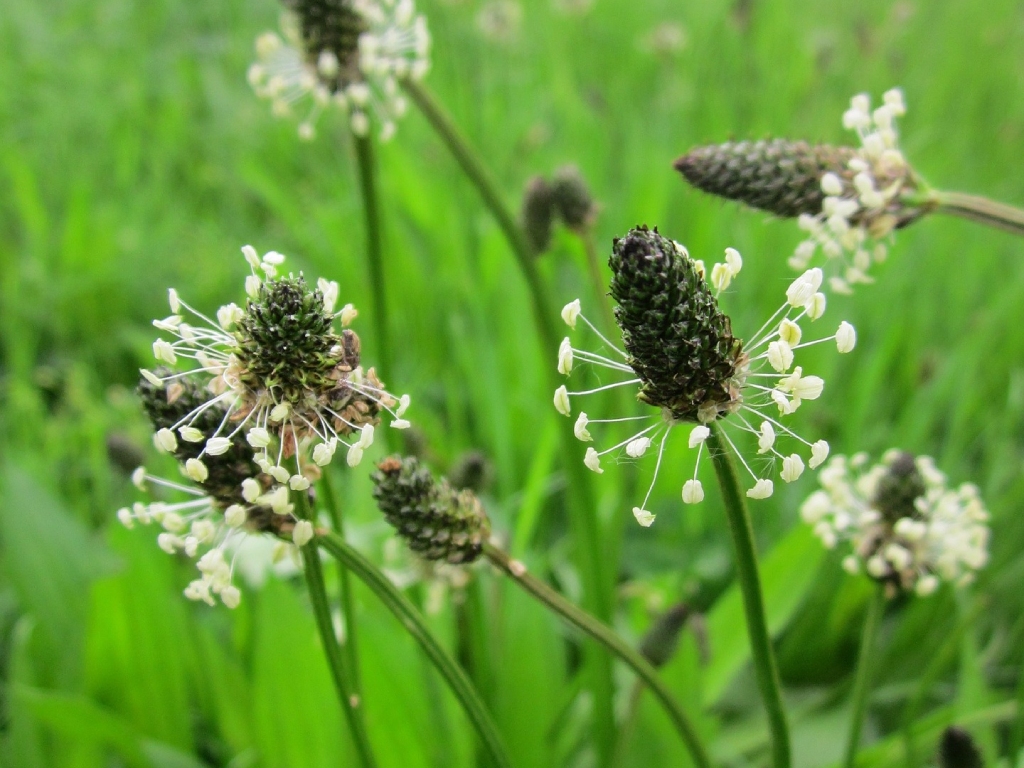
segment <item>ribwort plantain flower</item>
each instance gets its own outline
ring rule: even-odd
[[[375,485],[373,494],[386,519],[417,554],[429,561],[441,561],[454,565],[471,563],[479,556],[490,535],[490,523],[479,500],[471,490],[454,490],[445,479],[437,480],[413,457],[393,457],[382,461],[371,477]]]
[[[888,247],[881,241],[896,229],[905,226],[931,210],[932,204],[912,201],[921,183],[899,148],[896,120],[907,112],[901,90],[893,88],[884,94],[882,105],[872,110],[868,94],[855,95],[843,117],[843,127],[857,132],[859,148],[817,145],[785,140],[730,143],[696,148],[676,162],[676,168],[695,186],[707,192],[740,201],[782,217],[797,217],[800,228],[809,234],[789,260],[790,267],[802,271],[807,269],[818,250],[840,263],[839,272],[830,278],[830,288],[838,293],[850,293],[855,285],[873,281],[868,273],[872,265],[885,260]]]
[[[169,295],[172,315],[153,324],[175,340],[158,339],[153,346],[156,358],[170,367],[185,359],[199,364],[184,371],[141,371],[143,377],[156,388],[189,382],[205,395],[204,400],[158,429],[153,441],[166,452],[178,452],[182,441],[201,447],[185,460],[186,474],[198,484],[209,481],[209,459],[232,451],[235,445],[246,442],[260,471],[296,491],[305,490],[342,445],[349,465],[358,465],[384,413],[390,415],[393,428],[403,429],[410,425],[403,417],[410,400],[407,394],[398,399],[387,392],[372,367],[365,372],[360,364],[360,338],[347,327],[358,313],[350,304],[335,313],[338,285],[321,278],[314,289],[300,276],[277,277],[277,268],[285,258],[274,251],[260,257],[250,245],[242,250],[253,272],[246,280],[247,301],[244,309],[232,303],[218,309],[216,322],[186,304],[172,288]],[[212,431],[204,428],[210,411],[219,415]],[[335,330],[334,319],[340,319],[342,331]]]
[[[653,480],[642,505],[632,510],[641,525],[650,525],[655,518],[645,507],[657,477],[668,436],[680,425],[689,425],[688,446],[698,450],[693,475],[682,487],[682,500],[689,504],[703,501],[704,491],[697,475],[710,424],[721,420],[723,436],[753,481],[746,496],[760,500],[773,494],[771,468],[780,460],[782,480],[794,482],[805,469],[805,459],[797,452],[783,454],[776,446],[777,440],[801,445],[812,470],[824,461],[830,448],[824,440],[810,443],[783,424],[784,417],[795,412],[804,401],[819,398],[825,382],[794,365],[796,350],[832,340],[841,354],[853,350],[856,339],[853,327],[844,321],[833,335],[811,341],[804,340],[801,324],[818,320],[825,311],[826,298],[819,290],[822,280],[821,269],[808,270],[789,285],[784,303],[746,343],[733,334],[730,318],[719,309],[718,296],[741,270],[743,258],[733,249],[727,249],[724,262],[713,265],[709,280],[703,262],[691,259],[684,246],[641,226],[615,241],[609,264],[613,272],[611,294],[618,304],[614,314],[622,332],[625,351],[620,351],[583,316],[578,299],[564,307],[561,318],[573,329],[581,319],[612,351],[612,357],[576,348],[567,336],[559,349],[558,370],[567,376],[579,361],[610,369],[630,378],[588,390],[569,392],[564,385],[555,392],[555,407],[565,416],[571,415],[571,399],[622,386],[638,387],[637,399],[658,410],[655,414],[595,420],[582,411],[574,422],[576,438],[591,442],[590,424],[632,421],[651,422],[624,441],[600,452],[589,446],[583,463],[592,471],[602,473],[601,457],[622,451],[636,459],[656,445],[657,458]],[[753,434],[770,471],[754,471],[724,427]]]
[[[976,571],[986,565],[989,534],[987,513],[975,485],[966,483],[955,489],[949,488],[946,476],[937,469],[932,458],[891,449],[878,464],[869,467],[867,454],[834,457],[820,473],[821,490],[815,491],[801,506],[801,515],[828,549],[849,541],[853,551],[843,559],[843,567],[852,574],[863,573],[885,585],[890,595],[911,590],[919,595],[932,594],[943,580],[961,586],[973,580]]]
[[[368,135],[372,121],[380,125],[380,138],[386,142],[396,131],[396,122],[406,111],[406,101],[398,91],[401,79],[421,79],[429,68],[430,39],[424,15],[416,13],[413,0],[285,0],[290,10],[281,17],[281,35],[269,31],[256,39],[257,61],[249,67],[248,78],[257,95],[271,101],[274,115],[289,116],[295,105],[308,102],[310,106],[298,129],[300,138],[313,139],[318,116],[326,109],[334,107],[348,114],[351,129],[358,137]]]
[[[926,210],[904,204],[902,196],[917,189],[916,177],[898,146],[896,119],[906,113],[903,95],[899,88],[885,92],[882,105],[871,111],[870,97],[864,93],[853,97],[850,108],[843,115],[843,127],[856,131],[861,145],[846,162],[844,167],[824,173],[819,180],[824,196],[820,211],[801,214],[798,219],[800,228],[808,233],[808,238],[799,245],[789,263],[795,269],[805,269],[819,247],[827,257],[842,259],[842,273],[830,278],[830,287],[838,293],[850,293],[855,284],[872,282],[867,273],[872,264],[884,261],[887,254],[886,245],[878,241],[922,215]]]
[[[243,441],[232,442],[225,450],[199,457],[218,430],[227,413],[221,403],[206,408],[208,393],[202,384],[191,378],[175,379],[169,370],[161,370],[168,380],[159,384],[144,376],[137,391],[156,432],[172,427],[188,414],[195,414],[189,423],[190,435],[201,439],[176,441],[171,451],[193,483],[176,482],[150,474],[142,466],[134,471],[132,478],[139,490],[148,491],[153,486],[192,498],[178,502],[137,503],[118,511],[117,517],[127,528],[155,523],[164,530],[157,537],[159,547],[170,554],[181,553],[196,560],[201,576],[190,583],[184,593],[188,598],[214,605],[216,596],[230,609],[240,604],[241,592],[233,585],[234,560],[228,561],[226,553],[237,550],[237,545],[249,534],[266,533],[301,544],[309,524],[297,521],[291,513],[287,487],[279,486],[255,464],[251,448]]]

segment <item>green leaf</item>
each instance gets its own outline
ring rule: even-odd
[[[0,506],[0,562],[24,609],[38,620],[37,629],[50,653],[45,683],[49,685],[70,686],[79,674],[82,628],[86,618],[89,582],[111,564],[110,557],[56,499],[21,468],[7,464],[0,475],[0,497],[5,500]]]
[[[128,722],[83,696],[18,685],[12,688],[15,700],[32,712],[36,719],[66,739],[104,747],[114,750],[131,768],[154,768],[142,747],[140,736]]]

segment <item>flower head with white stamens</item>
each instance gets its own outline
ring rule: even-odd
[[[285,0],[290,9],[281,18],[282,35],[266,32],[256,39],[257,61],[249,67],[248,78],[257,95],[271,101],[274,115],[289,116],[294,105],[309,101],[309,111],[298,127],[300,138],[313,139],[317,120],[324,109],[335,108],[347,113],[352,131],[361,137],[368,134],[372,118],[379,126],[382,141],[394,135],[397,120],[405,113],[407,103],[399,91],[401,79],[421,79],[428,70],[430,40],[424,16],[416,13],[413,0]]]
[[[933,459],[891,449],[875,466],[869,466],[867,454],[834,457],[820,473],[821,489],[811,494],[801,507],[801,515],[829,550],[848,541],[853,551],[843,559],[843,567],[850,573],[863,573],[885,585],[888,595],[912,591],[921,596],[933,593],[943,581],[959,586],[969,583],[988,560],[988,514],[973,483],[950,489],[945,475],[936,468]]]
[[[819,247],[828,259],[837,259],[841,265],[839,273],[830,278],[830,287],[838,293],[850,293],[855,285],[873,281],[868,273],[870,266],[886,259],[887,247],[880,241],[896,229],[906,225],[928,212],[929,207],[906,203],[905,196],[917,190],[920,182],[899,148],[896,119],[906,113],[902,92],[897,88],[885,93],[882,105],[872,110],[868,94],[860,94],[852,98],[850,107],[843,115],[843,127],[856,131],[861,144],[845,161],[845,165],[823,173],[819,181],[823,195],[820,212],[799,214],[799,225],[809,236],[799,245],[789,262],[794,269],[805,270]]]
[[[398,399],[388,393],[372,368],[364,371],[360,364],[360,340],[353,330],[335,327],[334,318],[351,319],[355,312],[348,306],[334,313],[337,285],[321,280],[317,288],[310,288],[302,276],[278,277],[277,270],[285,258],[272,251],[261,258],[250,245],[242,250],[253,271],[246,281],[248,297],[245,307],[217,313],[222,322],[214,322],[173,294],[172,315],[153,324],[176,340],[159,340],[154,346],[163,362],[195,361],[199,366],[184,370],[141,371],[149,385],[158,389],[191,386],[203,391],[206,399],[156,429],[155,443],[163,450],[174,452],[187,442],[197,448],[182,458],[193,481],[209,484],[204,472],[208,457],[231,451],[236,444],[245,446],[262,473],[294,488],[316,475],[319,467],[329,463],[339,447],[345,447],[348,464],[358,464],[384,414],[390,414],[393,428],[409,426],[403,415],[409,403],[408,395]],[[217,413],[217,425],[205,424],[211,413]]]
[[[143,406],[157,433],[176,434],[169,430],[185,416],[191,416],[189,429],[198,434],[198,440],[178,440],[161,447],[173,454],[192,483],[178,482],[150,474],[142,466],[131,475],[139,490],[188,497],[183,501],[160,500],[121,509],[116,515],[124,526],[157,524],[163,529],[157,538],[159,546],[170,554],[181,553],[196,560],[201,575],[186,587],[185,596],[213,605],[217,596],[229,609],[238,606],[242,594],[232,583],[234,560],[228,561],[224,553],[237,550],[237,545],[248,535],[266,533],[285,540],[292,539],[298,520],[293,516],[286,489],[256,466],[251,448],[242,441],[224,441],[215,452],[208,449],[228,415],[224,402],[209,403],[209,393],[203,384],[192,378],[174,378],[166,369],[156,373],[167,375],[167,383],[156,383],[148,377],[142,377],[138,390]]]
[[[655,476],[643,504],[633,511],[641,525],[649,525],[654,518],[645,508],[658,473],[667,438],[678,426],[687,425],[689,447],[698,451],[693,477],[683,485],[684,503],[699,503],[704,495],[697,473],[711,422],[721,422],[723,440],[732,447],[752,480],[747,496],[762,499],[772,495],[773,483],[763,470],[756,473],[738,451],[729,431],[752,432],[769,464],[782,463],[781,478],[788,483],[797,479],[807,466],[815,469],[829,454],[826,441],[810,443],[782,423],[805,401],[819,398],[825,382],[819,377],[805,374],[802,367],[793,365],[798,349],[832,340],[840,352],[849,352],[856,342],[852,326],[844,322],[835,335],[804,341],[802,325],[819,319],[825,310],[821,269],[810,269],[790,284],[784,303],[747,343],[734,336],[730,319],[718,306],[718,294],[737,276],[743,264],[738,252],[728,248],[725,260],[710,270],[715,289],[708,284],[703,267],[691,258],[683,246],[641,226],[615,241],[610,262],[612,271],[611,294],[618,304],[614,314],[622,332],[624,352],[602,336],[579,310],[578,300],[568,304],[561,314],[571,328],[581,319],[615,355],[608,356],[564,344],[559,353],[559,371],[567,372],[566,360],[607,368],[628,376],[625,380],[584,391],[569,392],[563,385],[555,394],[555,405],[562,414],[571,415],[571,399],[620,386],[636,386],[638,400],[657,409],[657,414],[599,420],[580,413],[573,431],[580,440],[591,441],[590,425],[604,422],[651,421],[634,435],[603,451],[588,446],[584,463],[595,472],[601,472],[601,457],[624,449],[627,456],[637,458],[656,448]],[[776,441],[793,443],[801,453],[783,454],[776,446]]]

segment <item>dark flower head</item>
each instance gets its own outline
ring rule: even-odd
[[[579,299],[565,306],[561,316],[572,329],[581,318],[611,352],[612,357],[573,346],[568,337],[560,345],[557,370],[568,376],[577,360],[635,377],[584,391],[569,392],[564,386],[555,391],[555,407],[566,416],[571,415],[570,397],[585,395],[618,386],[638,386],[637,399],[660,410],[657,415],[592,420],[584,411],[579,414],[574,431],[580,441],[591,442],[589,423],[651,420],[655,422],[624,441],[601,452],[588,447],[583,463],[594,472],[602,472],[600,456],[624,448],[627,456],[637,459],[658,442],[655,479],[668,433],[679,424],[691,424],[688,445],[699,450],[693,478],[684,483],[682,493],[684,503],[699,503],[705,494],[696,474],[711,421],[723,421],[722,437],[736,450],[724,426],[757,435],[758,453],[782,461],[781,479],[790,483],[800,476],[806,465],[799,453],[784,455],[775,448],[776,438],[791,438],[808,450],[810,468],[815,468],[829,455],[826,441],[807,442],[778,420],[796,410],[803,401],[819,398],[825,382],[819,377],[804,375],[801,366],[794,366],[796,349],[832,340],[841,354],[852,350],[857,337],[851,324],[842,322],[834,335],[809,341],[803,340],[802,322],[818,320],[825,310],[825,297],[819,290],[822,278],[821,269],[808,270],[788,287],[785,302],[746,344],[734,335],[730,318],[719,308],[719,298],[742,269],[742,257],[733,248],[726,249],[724,262],[715,264],[708,275],[703,261],[692,259],[683,246],[642,225],[614,241],[610,264],[612,271],[611,294],[618,304],[614,312],[626,351],[620,351],[581,314]],[[737,449],[736,455],[755,482],[746,495],[760,500],[773,494],[773,481],[752,469]],[[655,517],[642,505],[632,510],[640,523],[649,526]]]
[[[988,560],[988,515],[976,486],[968,483],[950,489],[946,476],[937,469],[931,457],[917,456],[895,449],[887,452],[880,463],[869,467],[867,454],[834,457],[820,473],[821,490],[813,492],[801,506],[801,515],[829,550],[842,542],[849,542],[851,552],[843,559],[843,567],[852,574],[864,573],[886,587],[888,593],[913,592],[922,596],[932,594],[944,580],[958,586],[969,583]]]
[[[294,103],[313,102],[308,114],[299,126],[299,137],[311,140],[315,134],[315,124],[321,112],[333,106],[347,112],[353,133],[364,137],[369,131],[372,117],[379,123],[381,140],[390,140],[396,129],[396,122],[406,111],[406,101],[399,91],[400,80],[421,78],[429,67],[429,37],[424,16],[416,14],[412,0],[285,0],[290,10],[282,19],[283,38],[275,33],[265,33],[256,40],[257,62],[249,67],[248,78],[258,96],[271,100],[274,115],[285,116],[291,114]]]
[[[373,494],[385,518],[416,553],[428,560],[459,564],[470,563],[478,557],[490,534],[489,522],[480,502],[471,490],[454,490],[445,479],[437,480],[414,458],[389,457],[380,463],[371,477],[375,485]]]

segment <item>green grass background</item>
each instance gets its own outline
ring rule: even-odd
[[[242,243],[288,254],[290,267],[340,281],[342,301],[358,305],[365,361],[377,355],[354,163],[341,120],[322,120],[316,142],[299,143],[292,123],[274,120],[244,82],[255,35],[277,23],[272,0],[201,2],[178,0],[6,0],[0,13],[0,760],[3,766],[311,767],[348,764],[349,746],[302,590],[295,582],[271,578],[262,589],[247,588],[237,612],[190,604],[180,596],[194,566],[158,551],[152,530],[122,531],[113,513],[137,495],[107,448],[111,441],[138,445],[159,468],[132,392],[139,366],[151,364],[152,318],[165,315],[167,286],[207,311],[242,296]],[[903,86],[910,111],[900,123],[903,149],[933,184],[1024,205],[1024,7],[1018,1],[865,2],[598,0],[590,12],[568,16],[544,0],[524,2],[519,32],[506,41],[486,40],[476,23],[479,1],[422,1],[435,40],[428,82],[489,162],[512,205],[529,176],[575,162],[602,205],[595,232],[602,251],[635,223],[655,225],[710,263],[731,245],[745,255],[744,271],[724,302],[741,337],[778,306],[790,275],[784,260],[801,237],[795,226],[696,194],[671,170],[671,161],[695,144],[766,135],[848,142],[839,120],[851,94]],[[900,232],[875,284],[831,302],[825,322],[853,321],[860,341],[852,356],[808,355],[808,365],[828,378],[825,396],[797,419],[804,435],[828,438],[836,453],[899,447],[933,455],[954,482],[977,482],[992,512],[992,561],[971,590],[893,604],[882,626],[864,765],[929,765],[938,730],[950,721],[968,724],[992,763],[1020,741],[1024,628],[1024,261],[1019,240],[964,222],[933,218]],[[578,600],[574,536],[563,511],[554,411],[541,367],[555,362],[536,342],[524,283],[497,228],[421,116],[412,112],[380,155],[393,368],[382,378],[413,398],[419,450],[442,472],[470,449],[487,455],[495,478],[485,497],[496,530],[531,567]],[[685,598],[706,613],[706,649],[690,630],[664,673],[724,763],[762,766],[766,736],[751,672],[723,516],[710,472],[703,506],[682,508],[677,492],[693,461],[678,440],[650,504],[658,523],[640,530],[628,512],[646,489],[652,462],[612,466],[592,483],[617,597],[616,627],[638,639],[659,609]],[[466,592],[424,582],[409,588],[452,645],[458,617],[473,617],[474,675],[519,766],[594,765],[588,694],[579,692],[579,638],[484,569]],[[816,482],[811,473],[752,508],[800,767],[829,765],[840,757],[856,641],[869,587],[846,576],[800,524],[795,509]],[[366,708],[373,743],[384,766],[480,766],[464,715],[388,613],[359,588]],[[688,765],[667,720],[647,696],[631,725],[625,765]],[[356,545],[384,563],[387,535],[369,496],[368,464],[339,476]],[[540,266],[557,306],[578,296],[593,308],[579,240],[562,231]],[[645,41],[664,23],[680,24],[687,44],[678,52],[652,51]],[[907,711],[918,712],[915,759],[906,758]],[[618,671],[618,710],[625,713],[633,680]]]

